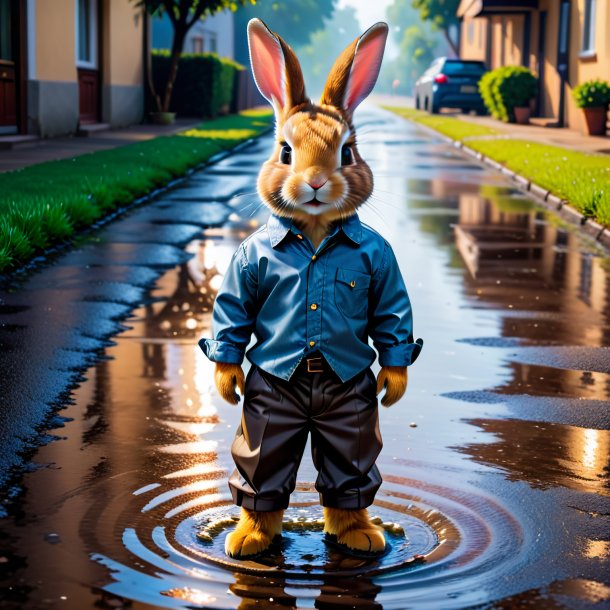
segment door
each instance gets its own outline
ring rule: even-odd
[[[570,18],[571,6],[569,0],[561,0],[559,19],[558,37],[557,58],[557,71],[560,78],[559,103],[558,122],[559,126],[564,126],[565,118],[565,91],[569,76],[569,55],[570,33]]]
[[[79,116],[81,125],[99,122],[100,112],[100,76],[98,66],[98,58],[99,54],[98,47],[98,17],[96,0],[76,0],[76,50],[79,92]]]
[[[14,35],[16,31],[15,25],[16,17],[13,0],[0,0],[0,134],[17,133],[17,88],[16,42]]]

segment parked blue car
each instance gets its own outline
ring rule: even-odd
[[[464,112],[474,111],[478,114],[486,114],[486,110],[478,88],[478,84],[481,77],[487,70],[484,62],[441,57],[434,60],[430,66],[416,82],[414,92],[416,108],[425,110],[435,114],[443,107],[460,109]]]

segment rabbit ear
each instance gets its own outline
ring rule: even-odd
[[[346,111],[351,115],[355,109],[371,92],[376,82],[380,69],[389,28],[386,23],[378,22],[350,44],[337,59],[328,77],[321,100],[321,104],[329,104]]]
[[[255,81],[260,92],[274,107],[277,113],[286,108],[294,106],[307,100],[305,92],[303,77],[299,62],[291,48],[277,35],[270,30],[261,19],[250,19],[247,30],[250,58]]]

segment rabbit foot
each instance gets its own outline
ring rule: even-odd
[[[371,523],[366,509],[354,510],[348,510],[324,507],[324,514],[325,525],[324,532],[336,538],[337,543],[351,549],[368,553],[382,553],[386,547],[386,543],[383,528]]]
[[[283,510],[271,512],[257,512],[242,507],[240,519],[234,531],[228,534],[225,540],[225,553],[229,556],[235,558],[245,558],[262,552],[269,548],[275,536],[281,534],[282,526]]]

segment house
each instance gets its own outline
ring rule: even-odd
[[[187,35],[182,51],[186,53],[198,53],[211,52],[230,59],[234,59],[234,16],[230,10],[225,10],[208,17],[195,23]],[[152,23],[152,48],[157,49],[170,49],[173,37],[173,30],[171,22],[167,14],[163,14],[161,18],[153,18]]]
[[[5,140],[29,134],[45,137],[73,133],[92,125],[107,124],[113,128],[141,122],[143,114],[144,90],[144,58],[146,23],[142,10],[129,0],[0,0],[0,138]]]
[[[523,65],[530,68],[539,77],[540,91],[536,104],[536,114],[550,126],[566,126],[580,130],[584,120],[571,95],[573,88],[584,81],[595,78],[610,79],[610,1],[604,0],[462,0],[456,12],[461,21],[461,56],[466,59],[484,60],[490,68],[506,65]]]

